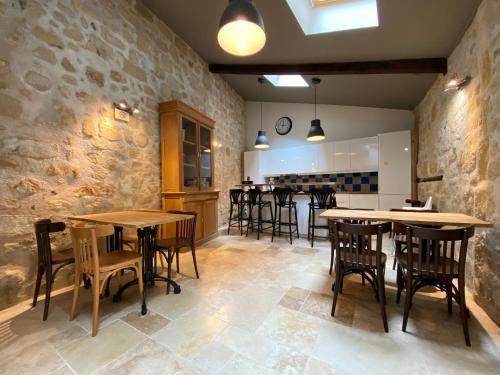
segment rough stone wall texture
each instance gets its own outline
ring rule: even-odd
[[[241,152],[244,148],[244,101],[223,79],[209,73],[207,64],[187,45],[139,2],[132,0],[0,0],[0,150],[0,309],[30,297],[33,291],[36,251],[32,225],[35,220],[48,217],[63,221],[67,215],[146,207],[160,207],[160,159],[158,102],[174,99],[182,100],[216,120],[216,139],[224,146],[216,150],[215,185],[221,192],[219,223],[225,222],[227,189],[240,180]],[[129,124],[113,121],[112,103],[121,99],[139,105],[141,112]],[[55,287],[66,285],[71,281],[71,268],[58,276]],[[69,235],[57,239],[60,243],[69,241]]]
[[[443,182],[422,183],[418,185],[418,195],[422,200],[431,195],[439,210],[463,212],[485,219],[495,224],[493,229],[479,230],[474,242],[469,243],[467,271],[468,286],[473,289],[474,298],[496,322],[500,323],[500,135],[500,2],[496,0],[483,0],[474,19],[448,61],[448,75],[439,77],[425,97],[415,110],[416,124],[418,128],[419,140],[418,163],[417,167],[419,178],[444,174]],[[461,76],[469,75],[473,78],[468,86],[457,92],[443,92],[444,85],[456,71]]]

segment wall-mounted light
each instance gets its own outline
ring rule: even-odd
[[[463,78],[461,78],[456,74],[454,74],[446,84],[444,90],[445,92],[450,91],[457,91],[461,89],[467,85],[470,81],[471,77],[467,75]]]
[[[126,122],[128,123],[130,120],[130,115],[141,113],[137,107],[133,107],[129,105],[128,104],[125,100],[121,100],[116,103],[114,103],[114,116],[115,120]]]

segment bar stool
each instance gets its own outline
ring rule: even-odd
[[[246,230],[246,236],[248,236],[248,230],[251,225],[253,232],[254,228],[254,224],[257,223],[257,239],[260,240],[260,234],[265,230],[273,228],[273,223],[274,221],[272,205],[271,201],[267,201],[263,200],[264,193],[258,188],[252,188],[247,191],[247,199],[249,208],[247,229]],[[269,208],[271,220],[264,220],[262,217],[262,212],[263,208]],[[257,206],[257,219],[253,219],[253,208]],[[263,223],[272,224],[266,227],[263,227]]]
[[[296,202],[292,200],[293,196],[293,190],[290,188],[281,188],[277,187],[272,191],[274,202],[274,210],[275,214],[273,224],[272,240],[273,242],[276,229],[276,223],[278,226],[278,236],[281,236],[281,225],[288,226],[289,231],[290,244],[292,244],[292,235],[295,231],[299,239],[299,235],[297,215]],[[288,222],[282,221],[282,209],[288,209]],[[292,209],[294,212],[295,222],[292,222]],[[292,226],[296,226],[294,230],[292,230]]]
[[[228,227],[228,235],[229,235],[231,227],[238,227],[240,230],[240,235],[243,235],[243,213],[245,204],[247,203],[244,198],[245,194],[243,189],[229,189],[230,201],[230,211]],[[233,224],[233,210],[236,205],[238,211],[237,218]]]
[[[34,223],[37,244],[38,256],[38,261],[37,274],[33,302],[32,307],[36,306],[41,284],[42,278],[44,274],[46,279],[45,292],[45,303],[43,317],[44,322],[47,319],[50,301],[51,288],[57,273],[62,267],[74,263],[75,261],[72,249],[68,249],[57,252],[52,252],[51,244],[50,233],[60,232],[64,231],[66,227],[63,222],[53,222],[49,219],[43,219]],[[58,266],[53,272],[53,266],[57,265]]]
[[[310,189],[310,195],[311,201],[309,204],[308,229],[308,241],[310,238],[312,248],[314,244],[315,229],[324,229],[328,230],[329,227],[328,224],[316,224],[316,210],[323,210],[332,208],[336,207],[336,203],[335,192],[333,188],[324,188],[318,189],[312,188],[314,189]]]

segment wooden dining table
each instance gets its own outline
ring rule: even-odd
[[[486,221],[461,213],[422,212],[402,211],[380,211],[362,210],[340,209],[329,209],[320,214],[320,217],[328,219],[342,219],[374,221],[384,221],[399,222],[404,224],[423,225],[458,226],[493,227],[493,225]]]
[[[102,224],[110,224],[114,226],[115,230],[115,234],[113,239],[108,239],[108,250],[122,250],[122,236],[123,228],[131,228],[137,231],[139,250],[143,257],[143,278],[145,286],[150,285],[154,285],[155,281],[164,281],[171,284],[174,288],[174,293],[177,294],[181,292],[180,286],[172,280],[156,273],[154,262],[159,225],[177,222],[190,218],[190,215],[176,214],[169,213],[153,210],[131,210],[125,211],[69,216],[68,219],[76,221],[81,221]],[[123,285],[113,297],[113,301],[119,301],[124,290],[133,285],[138,284],[138,278],[135,279]],[[146,288],[144,289],[141,313],[147,314],[146,295]]]

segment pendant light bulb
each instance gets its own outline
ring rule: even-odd
[[[306,140],[313,142],[324,140],[326,137],[321,125],[320,119],[317,119],[316,112],[317,103],[316,96],[316,86],[322,81],[318,78],[312,78],[312,82],[314,86],[314,118],[311,122],[311,126],[308,133]]]
[[[258,81],[261,86],[261,90],[260,115],[260,122],[261,124],[254,147],[258,149],[266,149],[270,147],[266,133],[262,128],[263,128],[263,124],[262,105],[262,89],[263,85],[265,82],[264,78],[260,77],[259,76]]]
[[[254,5],[252,0],[230,0],[228,5],[221,16],[217,39],[221,48],[230,54],[238,56],[247,56],[252,55],[260,51],[264,46],[266,42],[266,37],[263,20],[261,14]]]

